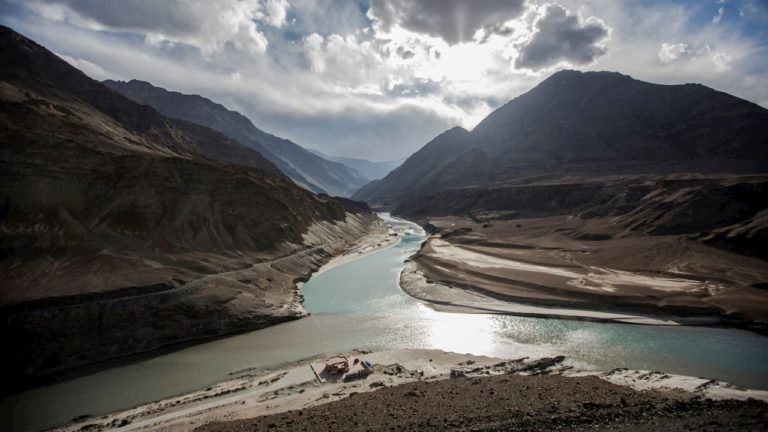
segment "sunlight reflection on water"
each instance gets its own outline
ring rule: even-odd
[[[498,324],[488,315],[443,313],[437,312],[421,304],[420,313],[425,315],[428,327],[427,331],[430,346],[440,350],[464,353],[489,354],[495,352],[495,346],[497,338]]]

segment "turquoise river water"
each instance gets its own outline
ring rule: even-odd
[[[768,338],[742,330],[698,327],[668,326],[660,327],[481,314],[462,314],[437,312],[403,293],[397,284],[404,260],[417,251],[425,236],[417,225],[383,216],[389,223],[409,231],[397,245],[368,255],[314,276],[302,289],[310,317],[264,329],[204,343],[121,366],[23,392],[0,401],[1,429],[19,431],[45,429],[68,421],[82,414],[98,415],[195,390],[234,377],[238,371],[250,368],[266,368],[324,353],[347,351],[357,348],[374,350],[408,348],[428,348],[509,358],[536,356],[566,355],[570,364],[579,368],[605,370],[617,367],[663,371],[670,373],[721,379],[744,387],[768,389]]]

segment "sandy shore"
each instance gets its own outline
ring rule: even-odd
[[[277,369],[265,371],[239,371],[234,379],[195,392],[96,418],[83,418],[60,429],[66,431],[116,429],[122,431],[139,430],[187,431],[212,423],[246,419],[283,413],[293,413],[369,392],[415,383],[430,383],[448,379],[452,372],[471,378],[502,376],[508,377],[550,375],[562,381],[556,386],[563,395],[565,386],[578,382],[591,383],[597,378],[604,385],[619,386],[628,398],[642,390],[652,390],[675,400],[697,398],[745,400],[751,398],[768,401],[768,391],[742,389],[719,381],[652,372],[619,369],[605,372],[582,371],[573,369],[563,357],[536,359],[502,359],[430,350],[397,350],[368,353],[361,352],[347,353],[374,363],[374,373],[365,379],[346,382],[340,381],[321,384],[310,368],[310,363],[327,357],[321,356],[296,362]],[[595,402],[598,391],[580,395],[582,402]]]
[[[401,240],[402,236],[406,234],[411,228],[412,223],[395,218],[385,216],[385,218],[381,218],[368,234],[363,237],[355,244],[340,255],[336,256],[318,270],[315,275],[325,272],[362,257],[387,248],[397,245]]]
[[[372,230],[351,247],[341,254],[336,256],[318,270],[315,274],[316,275],[340,266],[361,257],[386,248],[396,245],[400,240],[400,234],[397,230],[393,229],[392,224],[380,219],[376,223]]]
[[[607,221],[583,220],[572,217],[560,217],[479,223],[467,218],[451,217],[430,220],[435,235],[430,236],[421,250],[406,266],[401,276],[401,286],[405,292],[428,303],[438,311],[494,313],[659,325],[735,325],[763,332],[768,321],[768,292],[761,288],[764,280],[768,280],[768,268],[764,261],[740,256],[702,245],[680,236],[642,236],[621,231]]]
[[[667,315],[645,315],[625,313],[606,312],[558,307],[537,306],[500,300],[471,289],[454,288],[440,283],[430,282],[413,261],[407,263],[400,276],[400,284],[402,289],[411,296],[424,301],[433,309],[444,312],[481,313],[507,314],[521,316],[567,319],[577,319],[604,322],[615,322],[648,325],[693,325],[716,324],[720,321],[715,318],[700,317],[696,318]]]

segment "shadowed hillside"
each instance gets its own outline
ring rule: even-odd
[[[149,105],[168,117],[181,119],[209,127],[264,155],[297,183],[314,192],[325,192],[339,196],[348,196],[368,181],[355,171],[340,163],[328,160],[314,154],[291,141],[274,136],[255,127],[251,121],[240,113],[228,110],[224,107],[210,100],[197,95],[188,95],[170,91],[154,86],[149,83],[135,80],[125,82],[108,80],[103,84],[139,103]]]
[[[31,40],[3,27],[0,31],[0,99],[0,174],[0,260],[2,331],[10,353],[8,373],[16,378],[44,373],[155,348],[172,343],[260,327],[304,315],[295,284],[367,230],[374,219],[367,207],[316,196],[296,185],[257,152],[205,127],[165,117],[149,107],[140,105],[88,77]]]

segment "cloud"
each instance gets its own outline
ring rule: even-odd
[[[323,54],[324,42],[324,37],[316,33],[314,33],[304,38],[303,42],[306,54],[310,64],[310,68],[313,72],[317,72],[321,73],[325,71],[325,58]]]
[[[518,16],[523,12],[525,0],[371,0],[368,16],[374,20],[379,30],[386,32],[398,27],[410,31],[440,38],[452,45],[471,40],[476,32],[487,26],[493,26]]]
[[[342,0],[289,0],[291,8],[291,32],[303,35],[315,33],[325,36],[332,34],[348,35],[370,26],[370,20],[366,17],[365,10],[358,1]]]
[[[258,20],[271,25],[280,26],[285,22],[287,3],[283,0],[215,0],[192,2],[181,0],[131,0],[116,2],[108,2],[100,0],[31,0],[25,4],[46,18],[55,21],[64,21],[80,27],[98,31],[105,30],[134,33],[142,36],[149,45],[175,44],[180,43],[196,47],[206,54],[222,49],[227,44],[251,53],[264,53],[269,42],[256,26]]]
[[[609,35],[610,30],[602,21],[594,17],[584,20],[580,16],[571,14],[562,6],[554,4],[544,6],[543,11],[533,25],[535,31],[529,41],[521,47],[520,53],[515,62],[515,66],[519,68],[540,69],[565,61],[574,65],[583,65],[591,63],[608,51],[602,43]]]
[[[684,59],[694,63],[698,67],[702,67],[705,69],[711,69],[715,72],[722,72],[730,70],[733,56],[723,51],[716,51],[708,44],[695,48],[687,43],[678,43],[674,44],[666,43],[662,43],[658,53],[658,57],[661,63],[667,65],[680,61]],[[705,65],[708,61],[712,65],[708,67]]]
[[[430,109],[414,104],[400,104],[383,111],[373,111],[357,107],[339,114],[323,113],[305,117],[272,116],[267,114],[254,120],[257,126],[269,125],[268,131],[289,137],[304,146],[317,149],[323,152],[384,161],[408,156],[440,133],[456,125],[458,119],[444,116]],[[243,101],[242,109],[246,112],[252,112],[247,105],[250,101]],[[284,131],[291,131],[287,135]]]
[[[616,70],[647,81],[671,84],[695,81],[762,104],[768,104],[768,59],[764,35],[768,16],[761,0],[743,0],[737,8],[745,15],[713,25],[701,9],[684,2],[617,2],[613,0],[557,0],[558,6],[538,0],[500,2],[454,1],[411,2],[374,0],[369,9],[367,0],[164,0],[125,0],[106,3],[100,0],[0,0],[0,21],[42,44],[94,78],[141,79],[172,90],[202,95],[249,116],[259,128],[327,153],[383,160],[406,157],[443,130],[458,124],[470,129],[495,108],[530,89],[558,67],[575,67],[585,70]],[[459,3],[465,6],[464,23],[454,21]],[[726,15],[737,6],[733,2],[726,4]]]
[[[711,59],[714,65],[716,72],[722,72],[730,70],[731,68],[730,64],[732,60],[732,56],[727,53],[723,52],[716,52],[712,55]]]
[[[290,6],[286,0],[267,0],[265,6],[264,21],[275,27],[281,27],[286,23],[287,11]]]
[[[740,2],[739,13],[740,17],[749,19],[750,20],[754,20],[763,24],[768,20],[768,4],[763,0],[745,0]]]
[[[725,12],[725,9],[722,5],[718,10],[717,14],[712,18],[711,22],[715,24],[719,23],[723,17]]]
[[[371,39],[362,38],[355,34],[344,36],[333,34],[326,37],[313,33],[302,40],[311,71],[322,75],[314,77],[320,80],[326,85],[333,85],[343,93],[348,89],[363,86],[373,87],[383,84],[388,67],[382,55],[380,43]]]
[[[71,65],[83,72],[90,77],[100,81],[117,78],[116,76],[106,71],[100,66],[86,60],[74,58],[70,56],[61,54],[55,54]]]
[[[693,54],[689,47],[687,43],[678,43],[674,44],[666,43],[662,43],[658,53],[658,57],[661,62],[665,64],[671,63],[681,58]]]

